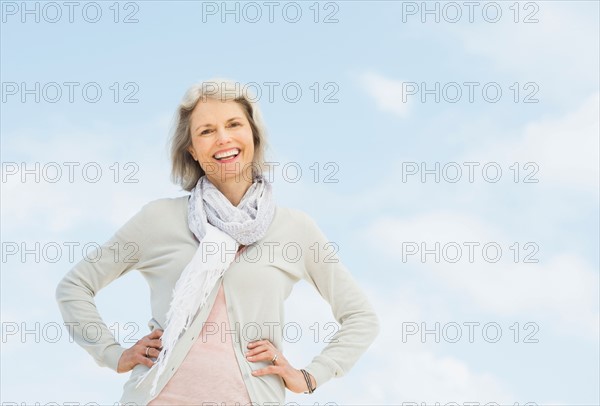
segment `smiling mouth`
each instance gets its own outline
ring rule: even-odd
[[[225,162],[230,161],[236,158],[241,152],[241,151],[237,148],[224,154],[216,154],[212,157],[218,161],[220,161]],[[230,152],[235,151],[232,153]],[[216,156],[219,155],[219,157]]]

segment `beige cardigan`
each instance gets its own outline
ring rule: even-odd
[[[244,355],[251,340],[267,339],[282,350],[283,330],[285,326],[284,303],[295,283],[302,279],[312,284],[329,304],[340,327],[329,343],[304,369],[315,377],[318,388],[333,377],[343,376],[368,348],[379,333],[379,319],[365,294],[339,259],[335,250],[310,216],[300,210],[276,206],[275,216],[264,237],[250,246],[231,265],[215,286],[205,306],[198,313],[193,323],[179,339],[165,371],[159,380],[156,396],[181,364],[210,313],[221,281],[225,291],[230,328],[234,331],[234,347],[240,370],[252,402],[262,405],[269,402],[285,404],[285,384],[278,375],[252,376],[251,371],[269,366],[271,362],[248,362]],[[97,292],[114,280],[133,269],[140,271],[150,286],[152,319],[148,323],[149,329],[164,328],[172,291],[179,276],[200,244],[187,226],[187,196],[182,197],[158,199],[147,204],[114,234],[101,248],[97,262],[82,260],[67,273],[56,288],[56,299],[65,322],[70,322],[74,340],[90,354],[98,364],[116,370],[120,356],[126,349],[117,342],[99,314],[94,301]],[[129,380],[125,383],[121,403],[146,405],[152,398],[149,393],[154,372],[136,389],[135,380],[149,368],[139,363],[133,368]],[[101,329],[100,339],[84,337],[84,328],[90,322]]]

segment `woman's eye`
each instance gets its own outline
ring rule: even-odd
[[[238,122],[234,122],[230,124],[232,125],[230,126],[238,126],[242,124]]]
[[[200,133],[201,135],[205,135],[209,133],[211,131],[209,130],[205,130]]]

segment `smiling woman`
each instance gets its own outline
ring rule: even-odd
[[[88,351],[100,365],[107,366],[120,373],[133,371],[124,386],[121,404],[188,405],[210,402],[221,404],[284,404],[286,389],[298,393],[311,393],[330,379],[345,374],[373,342],[379,331],[379,320],[365,294],[337,256],[328,249],[330,243],[310,216],[300,210],[278,206],[273,199],[271,185],[264,176],[265,131],[257,105],[231,81],[211,81],[192,86],[186,93],[177,113],[177,121],[171,141],[172,178],[191,194],[180,198],[164,198],[148,203],[101,247],[100,260],[94,263],[81,261],[58,283],[56,295],[63,318],[75,326],[71,330],[76,342]],[[331,306],[332,312],[340,327],[322,352],[301,370],[293,367],[283,354],[284,302],[299,279],[307,280]],[[132,269],[140,270],[151,288],[152,317],[148,325],[151,331],[128,350],[117,342],[98,314],[93,298],[100,289]],[[109,253],[115,244],[135,243],[138,249],[134,261],[115,263]],[[88,341],[82,327],[94,322],[102,332],[100,340]],[[299,255],[291,261],[284,248],[292,244],[298,248]],[[257,333],[249,337],[247,326]]]
[[[172,140],[173,181],[181,184],[185,190],[191,190],[201,176],[206,175],[213,180],[237,174],[236,180],[243,175],[243,180],[251,183],[254,177],[268,169],[268,165],[264,160],[265,151],[267,147],[266,132],[258,106],[252,99],[240,89],[239,83],[226,80],[212,80],[193,85],[186,93],[178,110],[178,121]],[[217,160],[214,154],[228,152],[215,146],[217,142],[229,148],[242,148],[235,143],[244,143],[245,150],[240,160],[236,159],[236,164],[223,167],[219,163],[233,163]]]
[[[240,105],[233,101],[222,101],[214,99],[208,99],[203,102],[199,102],[192,112],[190,118],[190,122],[193,129],[191,136],[191,144],[188,149],[189,153],[200,166],[210,181],[221,190],[234,206],[238,204],[247,188],[252,184],[253,174],[249,173],[253,170],[252,164],[254,157],[254,145],[252,128]]]

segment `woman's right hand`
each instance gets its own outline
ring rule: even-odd
[[[117,372],[122,373],[130,371],[138,364],[143,364],[151,368],[155,363],[149,358],[157,358],[162,348],[162,342],[160,339],[164,331],[160,329],[155,329],[149,334],[143,337],[139,340],[130,348],[124,351],[121,356],[118,363]],[[147,347],[149,347],[148,356],[146,356]]]

